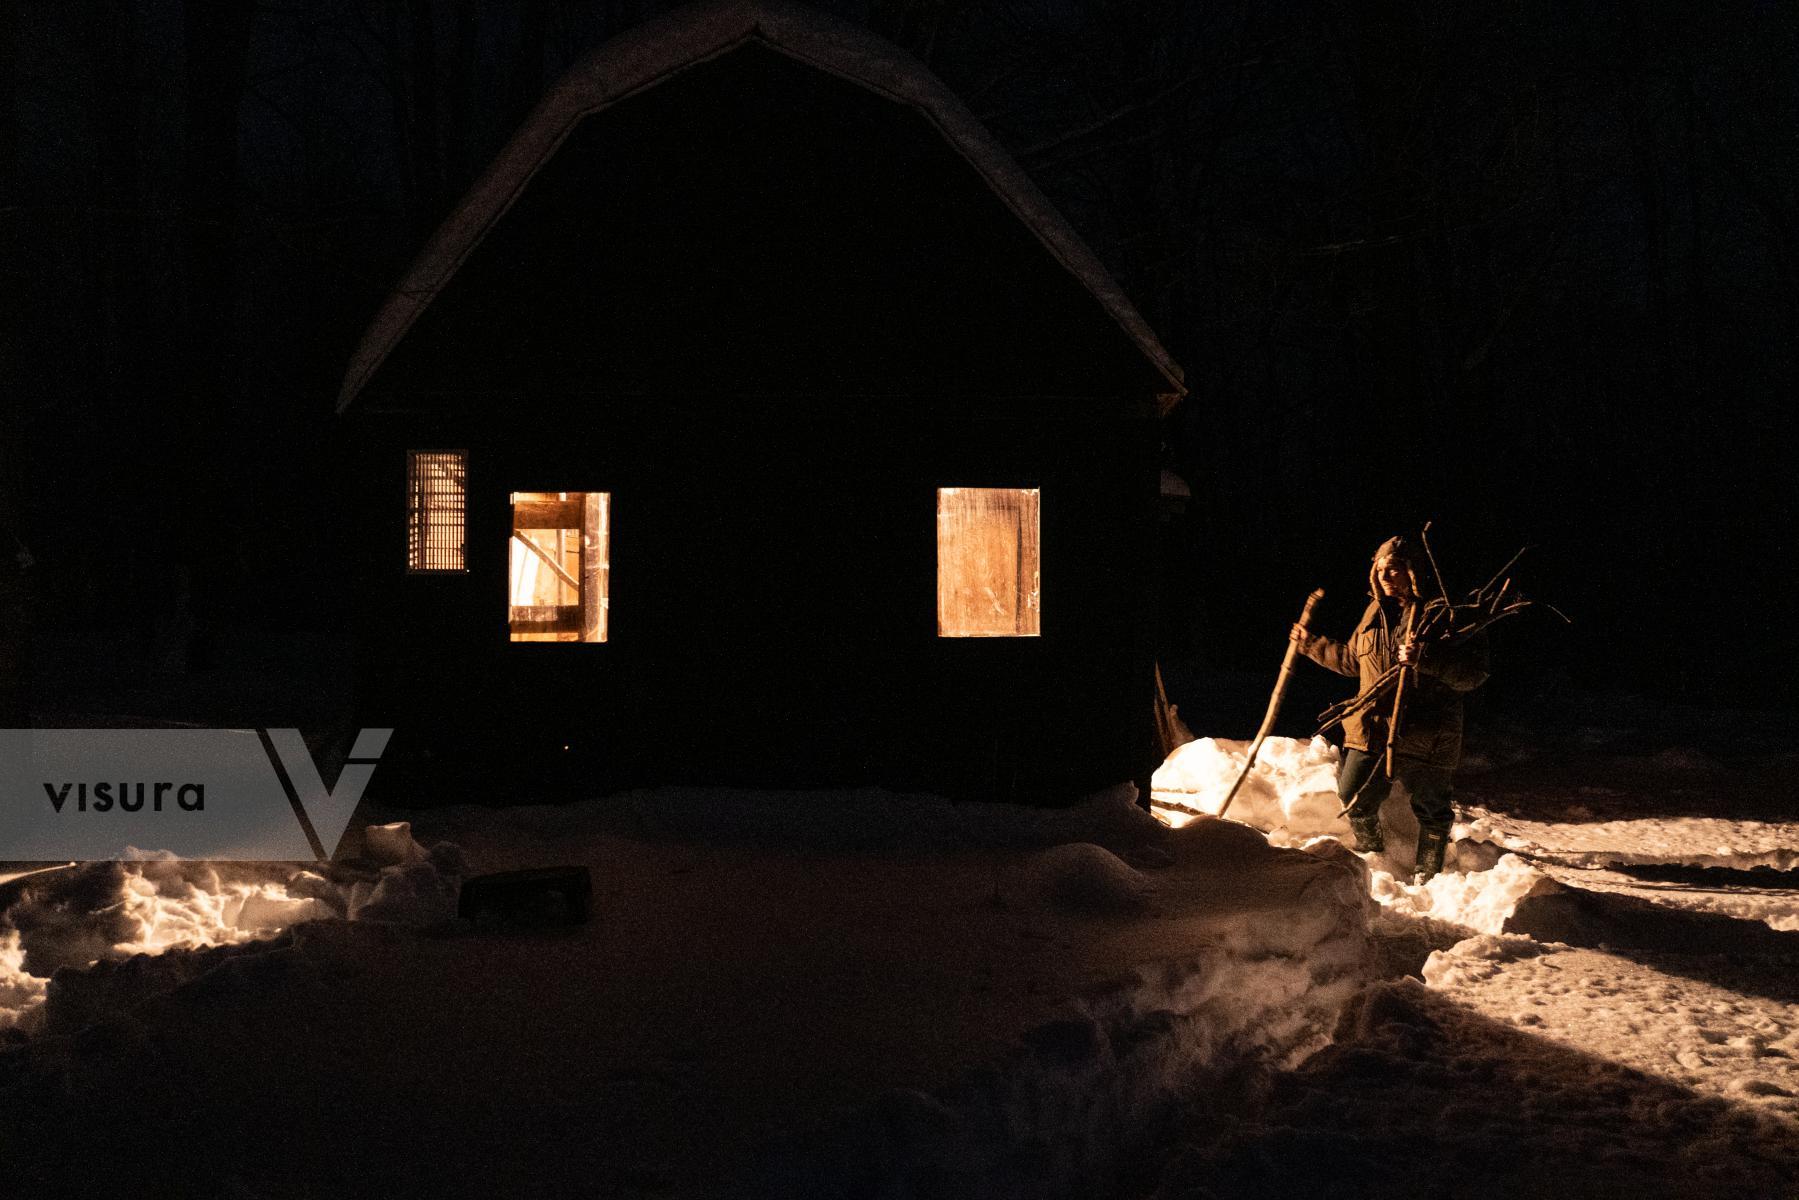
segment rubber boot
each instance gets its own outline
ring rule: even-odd
[[[1440,830],[1421,830],[1418,842],[1416,864],[1412,883],[1416,885],[1422,885],[1438,874],[1443,868],[1449,832]]]
[[[1379,812],[1368,814],[1350,814],[1349,821],[1355,841],[1354,848],[1358,853],[1378,853],[1384,850],[1384,835]]]

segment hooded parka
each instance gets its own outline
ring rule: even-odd
[[[1488,651],[1484,633],[1459,643],[1422,643],[1414,675],[1407,687],[1395,757],[1452,772],[1460,763],[1463,728],[1463,695],[1481,685],[1488,677]],[[1324,668],[1358,679],[1358,691],[1365,691],[1396,663],[1399,642],[1420,624],[1428,612],[1446,603],[1441,597],[1425,600],[1436,589],[1432,578],[1403,537],[1384,541],[1372,562],[1390,556],[1405,562],[1410,572],[1413,600],[1405,605],[1382,596],[1373,564],[1369,576],[1371,600],[1354,631],[1345,642],[1314,634],[1302,641],[1300,651]],[[1390,703],[1346,718],[1343,723],[1346,747],[1373,754],[1386,750],[1392,711]]]

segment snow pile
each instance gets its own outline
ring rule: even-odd
[[[1522,935],[1481,934],[1456,944],[1447,951],[1434,951],[1424,965],[1422,973],[1426,983],[1441,990],[1488,979],[1499,973],[1505,965],[1544,953],[1544,947],[1533,939]]]
[[[1517,855],[1504,854],[1490,870],[1462,871],[1447,870],[1419,887],[1404,882],[1379,865],[1372,872],[1372,893],[1388,914],[1432,921],[1483,934],[1496,935],[1505,932],[1507,922],[1525,897],[1553,885],[1545,874]]]
[[[1041,852],[1031,866],[1031,890],[1044,901],[1072,915],[1136,914],[1147,910],[1152,889],[1147,879],[1108,849],[1088,843],[1072,843]]]
[[[75,1005],[74,995],[92,990],[79,971],[140,956],[168,957],[165,963],[130,974],[142,986],[120,990],[119,974],[107,971],[104,987],[126,1004],[181,982],[214,961],[195,952],[266,941],[303,922],[339,918],[428,926],[454,917],[460,879],[466,869],[457,848],[445,842],[429,851],[412,841],[405,823],[369,831],[364,860],[344,866],[185,861],[163,857],[124,862],[93,862],[17,878],[0,895],[0,1028],[38,1029],[44,1022],[63,1023],[44,1006]],[[60,968],[76,969],[53,979]]]
[[[1522,858],[1505,852],[1489,838],[1491,824],[1458,824],[1443,872],[1421,887],[1409,883],[1416,830],[1402,788],[1397,788],[1383,811],[1390,847],[1385,853],[1366,856],[1371,891],[1389,928],[1394,919],[1456,931],[1500,934],[1521,899],[1546,885],[1546,875]],[[1273,844],[1293,844],[1324,837],[1348,840],[1352,834],[1341,816],[1335,781],[1340,752],[1324,739],[1268,738],[1230,808],[1229,817],[1264,831]],[[1242,772],[1250,743],[1203,737],[1176,750],[1153,777],[1154,797],[1176,819],[1187,809],[1215,813]]]
[[[351,881],[343,894],[343,913],[349,920],[382,922],[427,927],[448,921],[456,917],[460,882],[470,872],[461,849],[452,842],[438,842],[429,851],[412,839],[409,822],[366,827],[364,831],[364,858],[380,868],[374,878],[360,877]]]
[[[1171,929],[1204,928],[1196,947],[1133,956],[1144,960],[1062,1004],[1052,1018],[1025,1031],[1008,1058],[937,1092],[889,1091],[821,1139],[782,1142],[770,1148],[751,1176],[750,1195],[868,1195],[875,1163],[882,1195],[1107,1195],[1156,1148],[1152,1140],[1175,1112],[1189,1112],[1194,1094],[1219,1096],[1270,1069],[1291,1069],[1329,1043],[1339,1015],[1368,981],[1367,931],[1372,909],[1365,867],[1338,842],[1324,838],[1302,855],[1275,855],[1264,838],[1234,823],[1200,820],[1167,836],[1167,866],[1142,872],[1096,844],[1072,844],[1035,853],[1011,879],[1006,894],[1061,918],[1107,922],[1149,950],[1164,938],[1145,918]],[[1204,882],[1224,876],[1231,900],[1221,905]]]
[[[18,932],[12,929],[0,930],[0,1030],[16,1026],[24,1016],[42,1003],[47,981],[24,970],[24,952]]]
[[[1339,756],[1338,749],[1322,737],[1305,740],[1270,736],[1261,747],[1254,767],[1231,802],[1228,816],[1269,833],[1276,844],[1295,844],[1320,835],[1348,837],[1348,821],[1341,817],[1335,782]],[[1152,779],[1153,798],[1159,802],[1203,813],[1216,814],[1244,769],[1250,742],[1206,737],[1180,746],[1157,770]]]

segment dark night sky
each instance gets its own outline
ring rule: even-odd
[[[1327,624],[1353,621],[1369,552],[1385,535],[1432,520],[1445,570],[1464,587],[1531,543],[1525,586],[1575,618],[1568,630],[1528,616],[1499,643],[1515,700],[1565,684],[1746,708],[1794,705],[1792,413],[1799,331],[1799,14],[1772,3],[1335,3],[877,2],[827,5],[921,56],[997,135],[1094,247],[1188,373],[1193,395],[1167,428],[1169,463],[1193,484],[1194,505],[1169,536],[1164,658],[1193,679],[1209,668],[1268,669],[1307,589],[1330,588]],[[664,6],[563,1],[267,4],[25,1],[0,15],[0,74],[13,88],[0,136],[6,342],[5,500],[38,557],[35,618],[44,628],[150,628],[172,609],[177,563],[190,567],[203,620],[220,626],[305,627],[334,622],[331,397],[360,328],[434,224],[548,81],[585,48]]]

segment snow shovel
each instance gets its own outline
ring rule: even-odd
[[[1298,648],[1298,642],[1289,640],[1276,684],[1263,720],[1250,747],[1247,760],[1242,772],[1231,789],[1217,815],[1223,817],[1255,764],[1258,752],[1275,721],[1289,681]],[[1315,589],[1309,594],[1297,623],[1303,628],[1308,627],[1310,618],[1316,605],[1324,595],[1323,589]]]

